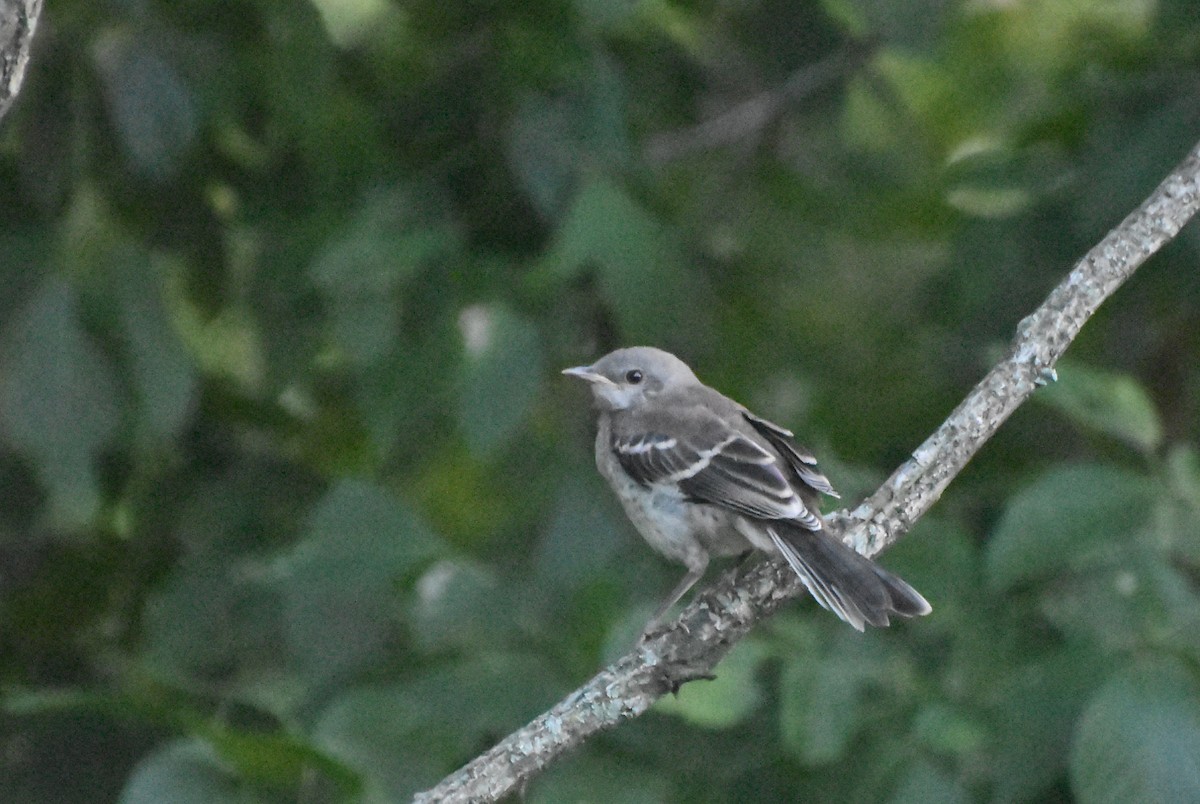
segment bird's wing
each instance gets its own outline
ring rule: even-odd
[[[761,435],[767,439],[784,458],[801,481],[816,491],[835,497],[840,497],[824,474],[817,469],[817,461],[810,451],[796,443],[792,432],[745,410],[742,415]]]
[[[640,417],[613,428],[611,448],[625,471],[642,485],[675,484],[687,498],[724,507],[758,519],[787,519],[813,530],[821,529],[820,519],[804,502],[788,481],[775,454],[702,405]]]

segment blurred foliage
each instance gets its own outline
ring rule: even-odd
[[[0,665],[0,800],[30,802],[404,801],[579,685],[621,646],[680,574],[639,543],[594,473],[586,397],[555,373],[619,345],[654,343],[682,354],[710,383],[805,435],[851,506],[939,423],[1067,267],[1139,202],[1200,133],[1200,23],[1193,0],[701,2],[506,2],[64,0],[47,5],[24,93],[0,129]],[[806,601],[790,607],[732,653],[712,684],[695,683],[645,717],[600,737],[530,786],[532,801],[1200,801],[1200,274],[1192,225],[1109,303],[1074,346],[1057,383],[1019,411],[916,530],[883,558],[932,600],[933,616],[861,636]]]

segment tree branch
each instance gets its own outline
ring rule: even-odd
[[[0,0],[0,120],[5,115],[20,90],[30,55],[30,47],[42,6],[42,0]]]
[[[762,92],[701,123],[679,130],[660,133],[651,137],[645,149],[646,160],[653,165],[662,165],[690,154],[741,141],[756,135],[776,119],[787,105],[821,91],[866,62],[875,50],[875,44],[860,42],[795,71],[779,86]]]
[[[893,475],[851,514],[843,538],[864,554],[873,555],[898,539],[937,501],[944,489],[1007,418],[1037,387],[1055,379],[1054,365],[1097,307],[1192,217],[1200,203],[1200,148],[1198,144],[1147,200],[1087,254],[1037,310],[1020,322],[1007,356],[991,370],[954,411]],[[415,799],[421,802],[492,802],[518,789],[553,761],[600,731],[642,714],[662,695],[688,680],[708,675],[734,644],[757,623],[804,590],[794,574],[781,563],[764,562],[742,573],[727,572],[686,607],[670,630],[618,660],[546,712]]]

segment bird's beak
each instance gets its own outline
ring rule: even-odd
[[[561,373],[565,375],[579,378],[593,384],[606,385],[611,386],[615,384],[605,376],[594,372],[591,366],[580,366],[564,369]]]

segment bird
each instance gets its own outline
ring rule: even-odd
[[[797,443],[792,431],[771,422],[701,382],[691,368],[675,355],[654,347],[640,346],[614,350],[589,366],[568,367],[562,373],[588,383],[598,415],[595,455],[597,467],[642,538],[661,555],[685,566],[687,572],[642,630],[642,640],[658,632],[667,613],[703,577],[711,558],[741,555],[753,549],[783,558],[817,602],[860,632],[868,625],[885,627],[893,614],[905,618],[929,614],[932,606],[910,585],[830,534],[818,506],[821,495],[838,496],[810,451]]]

